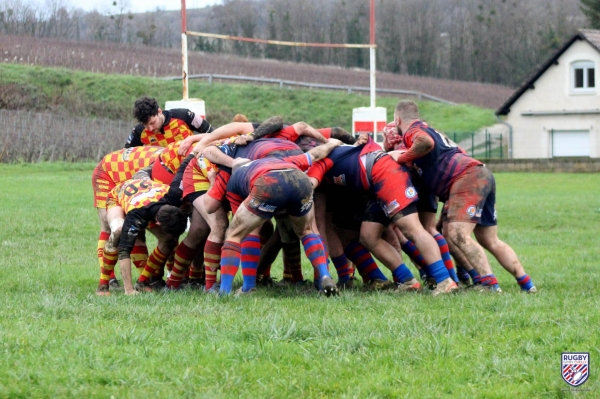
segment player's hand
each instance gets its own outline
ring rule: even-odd
[[[343,144],[343,142],[339,140],[334,138],[331,138],[327,140],[327,142],[332,144],[335,147],[337,147]]]
[[[234,144],[243,146],[248,144],[249,142],[253,141],[253,136],[250,134],[245,134],[247,135],[242,135],[235,138]]]
[[[202,152],[204,148],[204,147],[199,141],[194,147],[192,151],[192,154],[197,158],[202,155]]]
[[[358,138],[354,146],[359,146],[367,143],[369,139],[369,134],[364,132],[362,133],[360,133]]]
[[[182,141],[179,147],[178,152],[179,155],[184,156],[188,153],[188,151],[191,146],[192,142],[190,139],[192,137],[188,137]]]

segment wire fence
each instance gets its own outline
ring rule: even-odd
[[[211,85],[214,79],[219,81],[226,80],[244,81],[258,83],[269,83],[279,85],[279,89],[287,86],[306,87],[306,88],[330,90],[340,90],[345,91],[349,94],[356,92],[370,92],[370,88],[361,86],[351,86],[335,85],[288,80],[235,75],[209,74],[197,74],[193,75],[189,75],[187,79],[199,79],[206,78]],[[439,102],[451,105],[456,105],[456,103],[434,96],[416,91],[391,89],[376,88],[376,92],[380,94],[397,94],[417,97],[418,101],[425,99],[432,101]],[[176,77],[167,77],[161,79],[168,80],[181,80],[180,76]]]
[[[493,133],[486,129],[484,131],[476,132],[455,132],[447,134],[447,136],[460,146],[470,156],[477,159],[508,158],[508,136],[500,133]]]
[[[68,117],[54,114],[0,109],[0,162],[6,163],[17,162],[68,161],[66,162],[98,161],[106,154],[123,147],[127,137],[132,127],[131,122],[105,119],[92,119],[80,117]]]

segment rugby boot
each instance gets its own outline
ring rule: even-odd
[[[394,291],[395,293],[414,292],[420,292],[422,291],[422,287],[420,283],[414,278],[410,280],[403,283],[400,283],[396,284],[396,288]]]
[[[327,297],[334,296],[338,295],[339,293],[338,289],[335,283],[330,277],[326,276],[325,276],[320,280],[320,284],[322,288],[322,290],[321,290]]]
[[[343,283],[338,282],[338,286],[340,290],[350,290],[354,288],[354,278],[352,277],[347,280],[348,281],[342,282]]]
[[[109,289],[109,285],[105,284],[99,284],[97,289],[95,293],[99,296],[109,296],[110,294]]]
[[[363,284],[363,289],[370,291],[380,291],[393,289],[395,288],[395,284],[394,282],[390,280],[372,279],[373,280],[369,280],[366,284]]]
[[[166,285],[165,279],[164,281],[162,277],[156,276],[152,276],[154,277],[151,277],[148,283],[148,284],[151,288],[154,291],[159,291],[164,288]]]
[[[243,291],[241,286],[235,293],[235,297],[246,296],[252,295],[252,294],[256,293],[257,289],[254,287],[251,288],[247,291]]]
[[[534,286],[533,285],[530,289],[525,291],[526,293],[533,294],[538,292],[537,288]]]
[[[261,286],[270,287],[274,286],[276,284],[276,280],[274,279],[270,276],[262,276],[258,278],[257,279],[256,284]]]
[[[140,292],[152,292],[153,290],[154,289],[150,286],[149,282],[140,282],[141,281],[137,280],[134,286],[134,290]]]
[[[118,289],[122,288],[118,279],[114,278],[111,278],[109,281],[109,287],[113,289]]]
[[[437,284],[436,288],[433,290],[432,295],[435,296],[446,294],[454,293],[458,291],[458,287],[456,283],[450,277]]]
[[[478,292],[489,292],[496,293],[500,294],[503,293],[502,289],[499,287],[495,287],[487,285],[478,284],[473,286],[473,290],[474,290]]]
[[[198,279],[192,278],[191,280],[190,278],[186,287],[191,290],[204,290],[204,283],[203,279]]]

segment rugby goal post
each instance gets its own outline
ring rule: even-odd
[[[187,23],[186,0],[181,0],[181,22],[182,30],[181,34],[182,52],[182,78],[183,88],[182,103],[189,101],[188,82],[188,36],[195,36],[256,43],[271,45],[306,47],[337,48],[370,48],[370,107],[372,111],[365,114],[376,116],[381,114],[381,110],[376,108],[376,59],[375,52],[376,48],[375,39],[375,0],[370,0],[370,44],[334,43],[317,43],[295,42],[259,39],[191,31],[187,31]],[[378,127],[382,121],[373,118],[372,122],[374,127],[372,132],[377,136]],[[353,120],[353,134],[355,131],[355,124]],[[360,114],[364,116],[365,112],[361,111]]]

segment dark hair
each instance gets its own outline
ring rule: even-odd
[[[346,144],[352,144],[356,143],[356,140],[349,132],[342,128],[338,127],[333,127],[331,128],[331,132],[330,134],[331,138],[339,139],[341,141]]]
[[[133,115],[139,122],[146,125],[151,117],[157,115],[159,107],[155,99],[145,96],[144,96],[135,101]]]
[[[159,210],[156,215],[156,220],[160,225],[164,232],[175,237],[178,237],[185,232],[187,225],[187,217],[182,210],[177,207],[170,205],[163,205]]]

